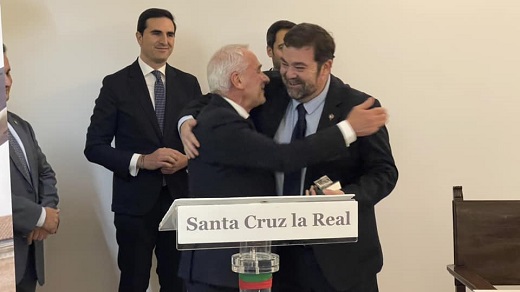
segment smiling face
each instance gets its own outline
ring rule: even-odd
[[[303,103],[307,102],[315,97],[323,91],[331,71],[332,59],[325,62],[320,66],[314,59],[314,49],[309,46],[300,48],[290,47],[284,47],[281,62],[280,72],[288,93],[290,97]]]
[[[242,102],[241,104],[248,112],[252,109],[264,103],[265,102],[264,89],[265,85],[269,82],[269,78],[263,73],[261,69],[261,65],[258,59],[254,53],[249,50],[244,50],[244,61],[248,64],[246,69],[242,72],[237,74],[240,81],[239,86],[241,87],[243,94]]]
[[[175,39],[175,28],[173,22],[166,17],[162,17],[158,18],[149,18],[146,22],[146,27],[142,34],[139,32],[136,33],[137,40],[141,48],[141,52],[140,56],[143,61],[154,69],[157,69],[165,65],[173,50]]]
[[[7,57],[4,53],[4,73],[5,83],[6,97],[6,101],[10,100],[9,99],[9,95],[12,83],[11,68]]]

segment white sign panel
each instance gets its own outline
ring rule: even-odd
[[[288,241],[301,240],[351,238],[357,239],[358,233],[358,223],[357,202],[349,199],[353,196],[348,196],[343,200],[327,201],[324,195],[303,201],[284,201],[285,196],[264,200],[260,198],[245,198],[241,201],[229,203],[225,200],[219,201],[214,201],[214,204],[196,204],[180,205],[176,207],[178,245],[188,245],[243,242],[254,241]],[[252,202],[246,199],[257,201]]]

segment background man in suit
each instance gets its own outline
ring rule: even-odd
[[[244,45],[228,45],[216,52],[209,62],[207,71],[209,86],[212,93],[208,95],[209,103],[198,116],[198,126],[193,130],[201,143],[198,157],[189,162],[189,177],[190,197],[208,197],[259,196],[275,194],[275,185],[273,171],[290,171],[299,169],[307,165],[344,155],[349,144],[354,142],[356,137],[347,121],[339,121],[337,126],[331,127],[305,139],[288,144],[277,144],[270,138],[257,132],[248,117],[250,111],[265,102],[264,87],[269,80],[261,70],[261,66],[256,56]],[[189,292],[238,291],[238,276],[230,270],[229,261],[232,255],[239,251],[235,249],[189,251],[183,252],[179,273],[185,279]],[[386,122],[386,113],[380,110],[375,118],[371,133],[378,130]],[[357,125],[358,113],[372,104],[367,102],[356,109],[349,117],[350,124]]]
[[[290,247],[279,249],[281,264],[280,271],[275,274],[273,291],[288,292],[293,291],[314,292],[369,292],[378,291],[376,274],[382,269],[382,253],[377,231],[374,206],[394,189],[398,174],[391,151],[387,129],[383,127],[374,134],[363,138],[358,130],[354,130],[359,138],[344,155],[333,160],[317,164],[302,170],[300,183],[296,190],[286,191],[285,177],[284,173],[276,173],[277,192],[281,195],[290,195],[301,194],[312,185],[313,181],[324,175],[328,175],[333,181],[340,181],[345,193],[354,193],[359,204],[359,239],[358,243]],[[300,103],[305,107],[307,124],[306,135],[322,130],[336,123],[358,105],[370,99],[368,95],[352,88],[331,74],[335,48],[334,40],[327,31],[317,25],[302,23],[292,28],[285,36],[281,67],[280,71],[282,80],[273,79],[265,89],[266,103],[250,113],[258,131],[282,143],[288,142],[297,119],[296,109]],[[189,130],[197,123],[191,120],[182,125],[182,134],[185,150],[190,158],[197,156],[199,143]],[[185,114],[196,114],[197,110],[187,109]],[[379,108],[379,102],[374,105]]]
[[[15,261],[16,287],[17,292],[35,291],[37,280],[40,285],[45,283],[43,241],[51,234],[55,234],[58,228],[59,220],[59,211],[57,207],[59,199],[57,194],[55,173],[40,148],[31,125],[14,113],[8,112],[8,118],[10,161],[11,193],[12,197]],[[12,82],[11,69],[4,44],[3,48],[4,56],[4,69],[6,97],[9,101]]]
[[[279,71],[280,67],[280,59],[282,55],[282,51],[284,43],[284,39],[286,32],[297,24],[287,20],[279,20],[274,23],[268,28],[266,36],[267,47],[266,48],[268,56],[272,59],[273,66],[270,71]]]
[[[114,221],[118,246],[118,265],[121,272],[119,291],[147,291],[154,248],[157,260],[157,270],[161,291],[182,291],[182,281],[176,277],[179,257],[179,253],[175,247],[175,232],[158,232],[158,225],[174,199],[187,196],[187,158],[182,152],[182,144],[177,131],[176,123],[180,111],[187,102],[201,94],[199,83],[195,77],[170,66],[167,61],[173,50],[176,28],[173,16],[168,10],[153,8],[143,12],[138,19],[136,37],[141,49],[140,56],[133,64],[105,78],[91,118],[91,123],[88,129],[84,153],[89,161],[102,165],[113,172],[113,190],[112,209],[115,213]],[[110,144],[115,137],[115,148]]]

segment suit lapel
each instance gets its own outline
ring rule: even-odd
[[[341,89],[335,77],[331,75],[331,80],[329,88],[325,101],[324,107],[319,122],[317,131],[332,126],[336,124],[345,118],[344,113],[342,106],[343,103]]]
[[[158,137],[162,137],[162,135],[153,106],[149,92],[141,68],[136,60],[131,66],[129,72],[129,77],[128,84],[130,89],[129,92],[134,95],[134,98],[138,99],[142,107],[143,112],[150,122],[155,132]]]
[[[10,158],[18,170],[26,180],[29,183],[34,186],[37,181],[37,170],[38,165],[33,152],[30,148],[31,143],[28,134],[25,130],[21,125],[21,121],[12,116],[13,115],[8,114],[8,120],[11,125],[15,130],[23,145],[27,158],[30,171],[29,173],[30,177],[27,177],[22,169],[25,167],[20,159],[16,154],[11,144],[9,142]]]
[[[181,85],[177,83],[179,82],[176,71],[170,65],[166,64],[166,99],[165,110],[164,129],[164,133],[170,133],[171,127],[177,127],[176,123],[177,119],[173,118],[175,115],[176,108],[178,108],[181,106],[176,104],[176,96],[180,96],[179,89],[180,91]]]

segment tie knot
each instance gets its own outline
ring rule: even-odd
[[[299,117],[305,116],[306,112],[305,108],[303,103],[301,103],[296,107],[298,114]]]
[[[155,77],[157,81],[158,80],[162,81],[162,77],[161,77],[162,75],[160,71],[156,70],[152,71],[152,73]]]

